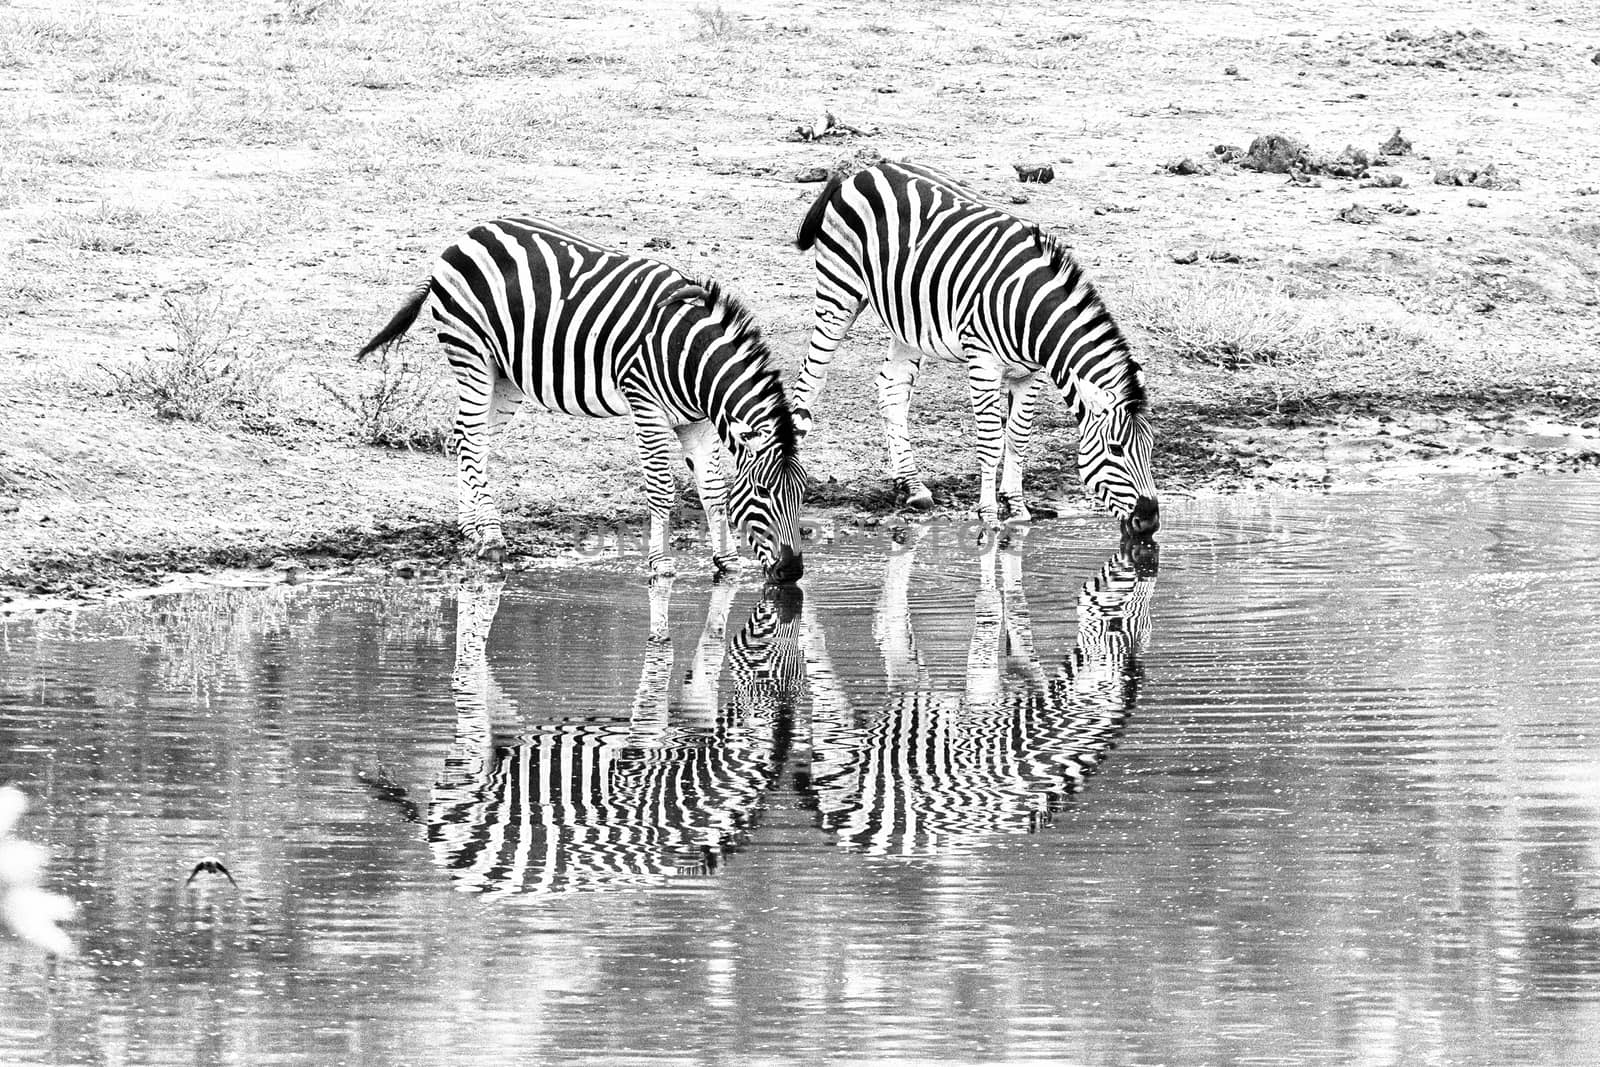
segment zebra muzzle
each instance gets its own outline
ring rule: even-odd
[[[803,576],[803,558],[801,553],[795,552],[789,545],[782,545],[774,561],[765,567],[767,580],[775,582],[794,582]]]

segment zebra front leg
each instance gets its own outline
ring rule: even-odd
[[[1005,444],[1000,477],[1000,504],[1010,522],[1025,523],[1036,517],[1045,518],[1053,517],[1054,513],[1048,507],[1030,511],[1023,492],[1023,466],[1034,417],[1034,406],[1043,380],[1037,373],[1023,377],[1005,380],[1009,401],[1005,424]]]
[[[1004,421],[1006,394],[1002,387],[998,372],[975,360],[968,369],[970,399],[976,423],[977,452],[979,465],[979,499],[977,509],[977,520],[991,527],[999,526],[997,499],[997,475],[1004,449]]]
[[[473,349],[446,343],[445,349],[457,383],[457,402],[453,433],[453,444],[457,462],[458,514],[460,527],[469,547],[478,558],[496,564],[504,558],[505,544],[499,515],[489,486],[487,470],[488,436],[494,405],[497,372],[491,361]]]
[[[714,569],[718,577],[738,565],[739,560],[729,526],[725,479],[721,461],[719,440],[712,424],[707,421],[677,428],[677,435],[684,452],[685,462],[695,477],[700,500],[706,515]]]
[[[823,287],[819,273],[819,284],[814,311],[814,325],[805,362],[789,396],[796,431],[802,438],[810,433],[813,423],[813,410],[816,398],[825,384],[827,375],[834,354],[866,302],[860,294]]]
[[[635,406],[635,420],[650,519],[650,528],[647,552],[647,563],[652,573],[652,580],[670,577],[676,573],[670,543],[671,517],[675,502],[676,488],[671,459],[675,436],[664,416],[646,409],[643,413]]]
[[[890,470],[896,486],[906,492],[906,507],[921,511],[931,509],[934,503],[932,495],[917,470],[910,445],[908,425],[909,408],[922,357],[917,349],[896,340],[891,341],[889,351],[877,375],[880,415],[885,435]]]

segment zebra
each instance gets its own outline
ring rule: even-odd
[[[1147,537],[1159,529],[1159,512],[1150,465],[1152,438],[1142,371],[1109,313],[1064,244],[1037,226],[990,205],[950,178],[926,167],[887,161],[829,182],[810,207],[795,239],[799,250],[815,250],[816,294],[810,348],[790,400],[798,429],[805,436],[834,352],[863,307],[871,305],[893,338],[876,380],[891,472],[911,508],[926,510],[934,503],[911,455],[907,423],[912,390],[925,355],[965,363],[975,419],[980,476],[979,519],[994,525],[1003,501],[1015,522],[1032,517],[1022,495],[1022,465],[1038,392],[1047,378],[1068,401],[1078,424],[1078,470],[1091,496],[1120,519],[1124,535]]]
[[[636,429],[651,516],[647,562],[656,577],[673,573],[668,531],[676,493],[670,458],[675,436],[694,476],[707,517],[714,565],[720,573],[737,560],[728,517],[752,545],[770,580],[791,581],[803,574],[797,518],[805,482],[786,393],[758,329],[744,307],[714,281],[692,281],[669,265],[592,243],[544,220],[516,216],[478,225],[441,253],[430,274],[386,325],[359,350],[358,359],[397,341],[429,307],[458,389],[452,441],[458,464],[458,509],[463,532],[480,557],[499,561],[505,541],[487,477],[487,434],[513,416],[525,397],[557,412],[590,417],[631,416]],[[732,489],[725,484],[718,444],[734,457]]]
[[[1159,562],[1155,552],[1118,552],[1084,583],[1078,598],[1078,640],[1054,670],[1047,670],[1035,647],[1021,576],[1021,555],[1015,543],[999,552],[999,538],[988,536],[981,558],[962,690],[940,683],[916,640],[908,594],[917,535],[913,530],[910,551],[890,556],[872,630],[883,659],[886,697],[881,709],[858,714],[831,673],[819,634],[804,633],[812,695],[812,760],[804,788],[822,826],[844,848],[875,854],[904,856],[960,853],[993,836],[1036,832],[1081,789],[1119,739],[1135,707],[1150,635],[1149,606]]]
[[[455,739],[426,804],[410,801],[404,790],[373,775],[365,780],[379,798],[398,804],[408,819],[423,824],[433,858],[458,891],[497,896],[659,887],[677,878],[709,876],[749,838],[787,755],[801,676],[781,669],[799,658],[783,649],[794,644],[801,593],[793,586],[769,586],[737,636],[726,638],[727,619],[739,586],[732,581],[713,584],[705,623],[681,687],[675,687],[674,646],[664,630],[673,582],[667,579],[650,584],[651,627],[635,697],[626,717],[546,715],[532,730],[496,686],[487,658],[487,639],[503,593],[503,582],[464,583],[457,598],[457,657],[452,681],[457,711]],[[734,694],[724,701],[720,683],[726,661]]]

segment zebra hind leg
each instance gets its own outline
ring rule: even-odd
[[[505,543],[499,513],[490,490],[487,471],[488,433],[496,414],[497,372],[490,361],[471,348],[446,342],[444,346],[457,382],[457,400],[453,439],[457,463],[458,513],[460,528],[469,548],[477,558],[494,564],[504,559]]]
[[[673,510],[676,502],[676,485],[672,465],[674,433],[663,414],[632,399],[636,432],[643,470],[650,521],[647,558],[653,581],[669,578],[676,574],[676,566],[671,554],[670,534]]]
[[[802,439],[809,434],[813,424],[815,399],[824,386],[832,359],[839,345],[864,306],[865,300],[861,293],[824,284],[823,276],[820,272],[814,311],[814,324],[805,361],[788,396],[797,432]]]

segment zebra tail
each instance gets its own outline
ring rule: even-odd
[[[408,331],[419,315],[431,291],[432,281],[431,277],[419,284],[412,294],[384,327],[357,352],[355,359],[359,362],[376,350],[393,343]]]
[[[836,175],[831,177],[808,211],[799,229],[795,242],[797,248],[803,251],[811,249],[821,231],[823,218],[835,194],[844,182],[843,176]]]

